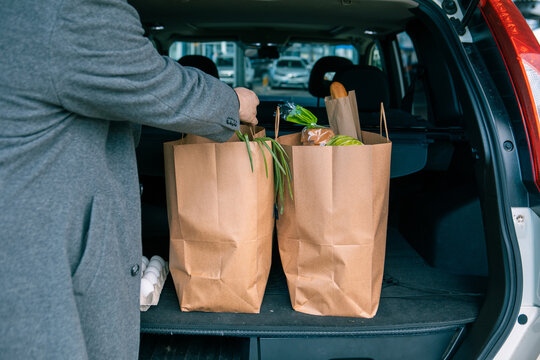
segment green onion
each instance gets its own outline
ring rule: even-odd
[[[287,160],[288,156],[282,146],[276,141],[268,137],[259,137],[252,140],[257,143],[262,153],[265,165],[266,175],[268,178],[268,171],[266,158],[264,152],[264,148],[266,148],[272,156],[274,165],[275,199],[276,204],[279,203],[280,207],[280,214],[283,214],[284,190],[284,185],[288,184],[288,191],[291,199],[293,199],[293,195],[290,177],[291,177],[290,167]],[[252,171],[253,173],[253,160],[249,143],[249,138],[247,134],[243,134],[239,131],[236,131],[238,138],[246,144]],[[272,145],[272,148],[266,143],[270,141]]]
[[[266,178],[268,178],[268,168],[266,158],[264,155],[264,151],[263,146],[259,141],[258,144],[262,154],[263,154],[263,158],[265,167]]]
[[[240,140],[246,143],[246,145],[250,162],[252,173],[253,171],[253,161],[250,148],[249,139],[247,134],[245,135],[240,132],[241,131],[236,131],[236,134]]]

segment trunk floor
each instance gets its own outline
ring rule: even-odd
[[[217,336],[213,337],[186,335],[179,335],[169,336],[150,334],[142,334],[139,355],[139,360],[240,360],[249,358],[249,344],[241,338]]]
[[[429,332],[444,328],[460,326],[474,321],[477,316],[485,290],[486,278],[481,277],[456,275],[431,267],[415,252],[397,230],[389,228],[388,232],[383,287],[378,312],[373,319],[308,315],[292,310],[285,278],[278,258],[274,259],[260,313],[256,314],[181,312],[171,277],[167,279],[160,298],[159,304],[141,313],[141,333],[249,336],[339,336],[396,334]]]

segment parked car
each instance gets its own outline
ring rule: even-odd
[[[252,66],[254,69],[254,78],[261,78],[265,75],[268,74],[273,63],[273,59],[257,58],[251,60],[252,64]]]
[[[216,65],[218,69],[220,79],[224,82],[231,86],[239,86],[239,84],[236,80],[234,64],[234,56],[221,56],[217,58]],[[242,85],[251,88],[253,83],[254,75],[254,70],[249,60],[246,57],[244,62],[245,66],[244,70],[245,72],[245,79]]]
[[[287,87],[298,87],[306,89],[308,88],[309,76],[309,72],[305,60],[298,57],[282,57],[282,58],[275,60],[270,69],[269,76],[270,74],[270,85],[272,88]]]
[[[305,65],[307,70],[310,72],[312,68],[312,64],[307,60],[303,58],[301,58],[301,60]]]
[[[358,61],[353,64],[315,46],[311,55],[327,59],[314,63],[310,76],[299,58],[278,60],[272,74],[273,86],[308,86],[311,98],[259,94],[258,121],[273,138],[275,106],[288,100],[310,108],[324,125],[327,121],[323,98],[329,94],[324,74],[334,72],[349,90],[355,89],[362,129],[379,134],[379,106],[383,100],[393,147],[384,274],[378,313],[371,319],[306,315],[293,311],[279,257],[276,251],[260,314],[181,312],[171,278],[167,281],[158,305],[141,314],[141,359],[189,354],[209,358],[272,359],[536,359],[540,351],[539,331],[540,321],[540,123],[539,119],[540,47],[516,6],[509,0],[489,0],[464,2],[424,0],[320,1],[218,1],[130,0],[163,54],[174,39],[235,39],[248,45],[275,44],[285,50],[291,41],[354,45]],[[145,189],[142,198],[143,249],[148,253],[168,258],[169,244],[163,166],[160,159],[163,141],[178,139],[181,135],[145,127],[137,150],[140,180]],[[281,122],[279,135],[300,131],[294,124]],[[312,262],[317,262],[318,253],[326,249],[313,250]],[[152,23],[159,23],[163,30],[151,30]],[[356,77],[365,69],[376,81],[364,75]],[[327,203],[329,212],[340,204]],[[404,34],[412,40],[404,46]]]

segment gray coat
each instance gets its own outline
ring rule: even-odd
[[[160,56],[145,37],[137,13],[125,0],[0,0],[0,357],[8,359],[136,359],[139,342],[139,299],[141,248],[139,190],[134,147],[136,141],[133,124],[145,124],[181,132],[193,133],[221,141],[228,139],[238,126],[238,98],[230,87],[194,69],[183,68],[171,59]]]

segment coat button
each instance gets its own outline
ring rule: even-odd
[[[139,274],[139,270],[140,268],[138,264],[136,264],[132,266],[131,271],[131,275],[133,276],[137,276]]]

